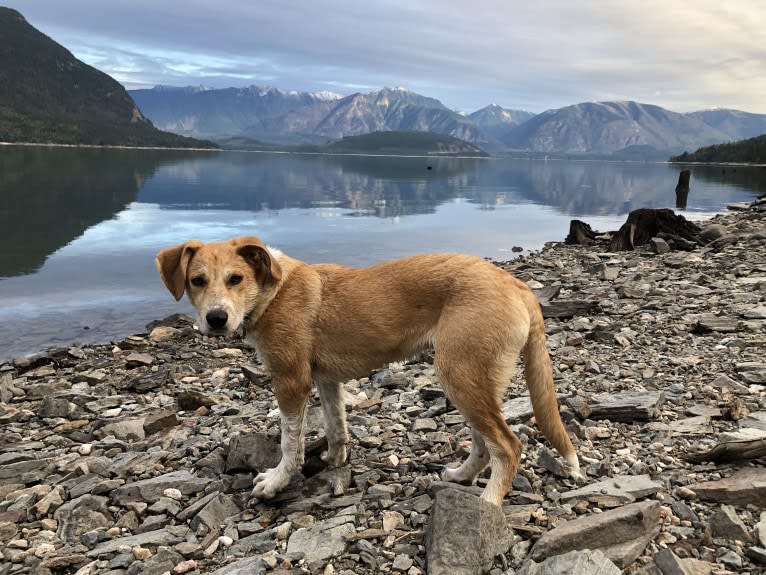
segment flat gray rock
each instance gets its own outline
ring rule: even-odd
[[[621,571],[601,550],[587,550],[576,550],[550,557],[539,563],[532,561],[526,562],[518,572],[518,575],[620,575]]]
[[[531,553],[531,558],[538,562],[552,556],[580,549],[599,549],[621,569],[633,562],[660,530],[660,506],[657,500],[630,504],[601,513],[592,514],[577,518],[558,525],[553,529],[544,533],[533,547]]]
[[[561,494],[561,502],[570,502],[582,500],[598,502],[606,497],[622,503],[630,503],[658,492],[664,486],[660,483],[652,480],[649,475],[625,475],[606,479],[599,482],[581,487]]]
[[[307,528],[301,528],[295,531],[289,538],[287,549],[287,553],[302,553],[309,564],[318,561],[323,561],[343,554],[346,548],[346,536],[355,533],[353,516],[341,515],[317,523]]]
[[[687,486],[701,499],[736,505],[746,505],[750,504],[762,507],[766,505],[766,468],[758,467],[740,469],[731,476],[720,480],[697,483]]]

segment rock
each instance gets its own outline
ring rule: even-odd
[[[126,484],[115,489],[111,495],[112,501],[118,505],[125,505],[133,501],[154,502],[163,496],[163,492],[169,488],[175,488],[185,495],[189,495],[202,490],[211,480],[206,478],[196,477],[186,470],[182,470],[164,474],[159,476]]]
[[[250,557],[248,558],[242,559],[220,568],[212,572],[211,575],[266,575],[268,568],[261,558],[257,557]]]
[[[130,353],[125,359],[127,369],[133,368],[151,366],[154,362],[154,357],[147,353]]]
[[[107,528],[113,524],[114,519],[107,506],[109,498],[100,496],[84,495],[75,499],[68,501],[56,509],[54,517],[58,523],[57,536],[63,541],[70,544],[79,543],[80,536],[87,532],[100,528]]]
[[[158,432],[175,426],[179,424],[175,411],[163,410],[163,411],[155,412],[145,416],[143,423],[143,429],[146,436],[148,436]]]
[[[518,572],[518,575],[620,575],[621,570],[599,550],[587,550],[575,550],[562,554],[547,558],[541,562],[527,561]]]
[[[179,534],[174,533],[168,529],[159,529],[135,535],[120,537],[102,542],[86,553],[87,557],[99,557],[109,555],[120,551],[120,549],[129,548],[131,549],[146,546],[171,546],[183,541],[183,536]],[[181,533],[189,531],[184,527]]]
[[[630,504],[601,513],[588,515],[560,524],[543,534],[531,550],[531,558],[535,561],[539,562],[548,557],[579,549],[599,549],[620,568],[627,566],[638,557],[650,541],[660,532],[660,507],[657,501],[649,501]]]
[[[279,463],[281,456],[281,450],[278,438],[272,435],[261,433],[243,433],[232,438],[228,450],[225,469],[228,474],[237,471],[248,471],[261,472],[269,468],[273,468]]]
[[[562,493],[561,502],[569,502],[583,500],[597,502],[609,499],[617,503],[630,503],[658,492],[664,486],[650,479],[649,475],[625,475],[606,479],[596,483]]]
[[[287,553],[302,553],[308,564],[328,559],[343,554],[346,548],[346,536],[355,533],[353,517],[348,515],[340,515],[316,523],[310,527],[298,529],[288,538]]]
[[[762,547],[766,548],[766,512],[761,512],[760,517],[760,521],[756,524],[755,529],[755,536],[758,544]]]
[[[114,436],[115,439],[126,441],[138,441],[145,438],[144,423],[144,418],[137,418],[133,419],[127,419],[107,424],[101,430],[103,436]]]
[[[750,414],[740,420],[739,423],[740,427],[745,428],[752,428],[764,431],[766,432],[766,411],[759,411]]]
[[[179,335],[180,331],[176,328],[169,326],[158,326],[150,331],[148,338],[149,340],[157,343],[170,341],[174,338]]]
[[[654,253],[659,254],[663,254],[670,253],[671,249],[668,243],[663,238],[654,237],[649,240],[649,243]]]
[[[190,524],[192,528],[196,531],[202,523],[210,530],[217,530],[223,525],[226,519],[239,514],[241,510],[234,500],[232,496],[224,495],[219,495],[213,499],[199,511]]]
[[[462,575],[487,573],[492,566],[495,557],[506,552],[510,548],[511,538],[502,509],[457,489],[446,488],[437,492],[430,515],[425,541],[428,570],[429,575]]]
[[[664,549],[654,554],[654,560],[655,564],[660,571],[662,575],[710,575],[714,566],[709,563],[692,558],[680,558],[669,549]]]
[[[194,390],[182,390],[176,397],[179,409],[182,411],[194,411],[201,407],[211,407],[216,404],[215,400],[201,392]]]
[[[693,328],[692,332],[696,334],[705,334],[713,332],[722,333],[732,333],[737,331],[739,326],[738,320],[730,319],[732,318],[722,317],[707,313],[700,316]]]
[[[733,540],[738,540],[746,542],[751,541],[751,537],[748,532],[747,528],[738,516],[735,509],[732,506],[723,504],[720,509],[712,514],[709,521],[709,527],[712,537]]]
[[[745,552],[746,556],[754,562],[760,565],[766,565],[766,548],[762,547],[757,547],[749,547]]]
[[[759,361],[737,362],[736,369],[739,375],[746,383],[753,384],[762,384],[766,383],[766,363],[764,363]]]
[[[700,499],[735,505],[745,505],[750,504],[763,507],[766,503],[766,469],[758,467],[741,469],[725,479],[694,484],[688,486]]]

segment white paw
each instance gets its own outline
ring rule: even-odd
[[[570,457],[564,467],[567,471],[570,478],[574,480],[578,484],[583,484],[587,482],[587,479],[581,471],[580,469],[579,462],[576,457]]]
[[[254,487],[252,491],[252,496],[258,498],[271,499],[289,483],[290,476],[282,471],[278,466],[277,468],[268,469],[264,472],[257,475],[253,482]]]
[[[345,445],[341,445],[341,447],[332,452],[328,450],[321,454],[321,459],[329,465],[333,467],[339,467],[345,464],[347,457],[347,451]]]
[[[462,484],[468,484],[472,483],[473,478],[468,478],[460,471],[460,467],[453,468],[445,467],[443,470],[441,477],[443,481],[445,481]]]

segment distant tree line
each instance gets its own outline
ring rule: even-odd
[[[766,164],[766,134],[760,136],[735,142],[714,145],[701,148],[691,153],[685,152],[669,160],[678,162],[715,162],[748,163],[759,163]]]

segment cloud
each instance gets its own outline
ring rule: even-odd
[[[766,113],[766,44],[762,39],[766,23],[761,0],[731,0],[726,3],[697,0],[668,1],[542,0],[533,3],[498,0],[380,0],[372,3],[341,0],[292,1],[284,0],[230,0],[213,4],[206,0],[111,0],[105,3],[94,0],[13,0],[5,3],[20,10],[31,23],[82,58],[129,86],[156,84],[230,86],[254,83],[301,90],[333,89],[344,93],[395,84],[441,99],[448,106],[470,112],[493,101],[508,107],[540,111],[588,100],[633,99],[683,111],[719,105]]]

